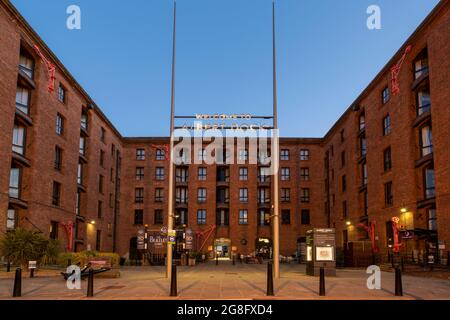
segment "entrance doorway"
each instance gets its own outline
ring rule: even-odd
[[[272,254],[272,240],[269,238],[261,238],[261,237],[256,239],[255,247],[256,249],[256,255],[261,257],[264,259],[270,259]]]
[[[231,256],[231,240],[227,238],[217,238],[219,239],[215,239],[214,244],[215,251],[215,255],[217,255],[220,260],[229,260]]]

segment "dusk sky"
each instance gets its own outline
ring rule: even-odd
[[[169,132],[173,0],[34,0],[12,0],[13,3],[124,136],[167,136]],[[435,0],[277,0],[278,92],[280,136],[321,137],[356,98],[439,1]],[[248,113],[262,115],[270,114],[272,110],[272,67],[271,0],[178,0],[177,36],[176,113],[182,115],[200,113]],[[66,8],[73,4],[80,6],[82,14],[82,30],[66,29]],[[366,27],[367,7],[373,4],[381,6],[382,30],[371,30]]]

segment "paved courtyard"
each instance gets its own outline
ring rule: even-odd
[[[24,275],[21,299],[49,299],[53,300],[92,299],[241,299],[266,299],[266,265],[257,265],[237,264],[233,266],[230,262],[221,261],[219,267],[212,262],[191,267],[178,267],[178,297],[174,298],[169,297],[169,289],[170,281],[165,278],[165,267],[122,267],[120,278],[95,278],[95,298],[86,298],[87,281],[83,280],[81,290],[68,290],[65,282],[57,271],[39,271],[36,277],[31,279]],[[305,266],[296,264],[281,264],[281,278],[274,281],[275,296],[270,299],[450,299],[450,281],[446,280],[407,276],[403,275],[403,297],[394,297],[394,273],[382,272],[381,280],[382,290],[370,290],[366,288],[367,275],[363,269],[346,269],[337,271],[337,277],[326,277],[326,297],[319,297],[319,279],[305,275]],[[0,299],[11,299],[13,284],[14,272],[8,273],[0,271]]]

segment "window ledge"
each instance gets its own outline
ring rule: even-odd
[[[23,155],[19,154],[15,152],[12,152],[12,157],[13,161],[17,163],[22,166],[29,167],[31,166],[31,161],[28,159]]]
[[[17,198],[9,197],[9,204],[13,205],[11,206],[16,206],[23,209],[27,209],[28,208],[28,204],[27,201],[20,199],[22,198]]]
[[[425,112],[416,118],[413,123],[413,127],[417,127],[431,118],[431,111],[426,111],[428,112]]]
[[[427,199],[425,199],[417,201],[417,208],[419,209],[427,207],[434,205],[435,205],[436,201],[435,197]]]
[[[415,165],[416,168],[427,164],[433,161],[433,153],[431,153],[427,155],[420,158],[421,159],[416,160]]]
[[[414,81],[411,86],[411,90],[413,91],[424,81],[429,78],[429,71],[427,70],[428,71],[424,71],[422,75],[416,79]]]

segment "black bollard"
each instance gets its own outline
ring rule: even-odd
[[[21,297],[22,278],[22,269],[17,267],[15,275],[13,293],[13,297]]]
[[[36,269],[32,268],[30,270],[30,278],[34,278],[34,270]]]
[[[89,270],[88,281],[87,293],[87,297],[93,297],[94,295],[94,271],[91,267]]]
[[[401,271],[399,267],[396,267],[395,272],[395,296],[403,296],[402,281]]]
[[[172,266],[171,279],[170,292],[170,296],[174,296],[173,297],[177,296],[177,273],[176,266],[174,263]]]
[[[216,253],[216,265],[218,265],[218,255]]]
[[[268,263],[267,274],[267,296],[274,296],[273,283],[273,278],[272,263],[270,262]]]
[[[320,296],[324,296],[326,295],[325,286],[325,271],[323,267],[321,267],[320,270],[320,281],[319,294]]]
[[[6,271],[9,272],[10,272],[11,267],[11,263],[8,259],[7,264],[7,266]]]
[[[402,255],[401,260],[401,271],[404,272],[404,259]]]
[[[235,265],[235,255],[233,255],[232,258],[232,264]]]

